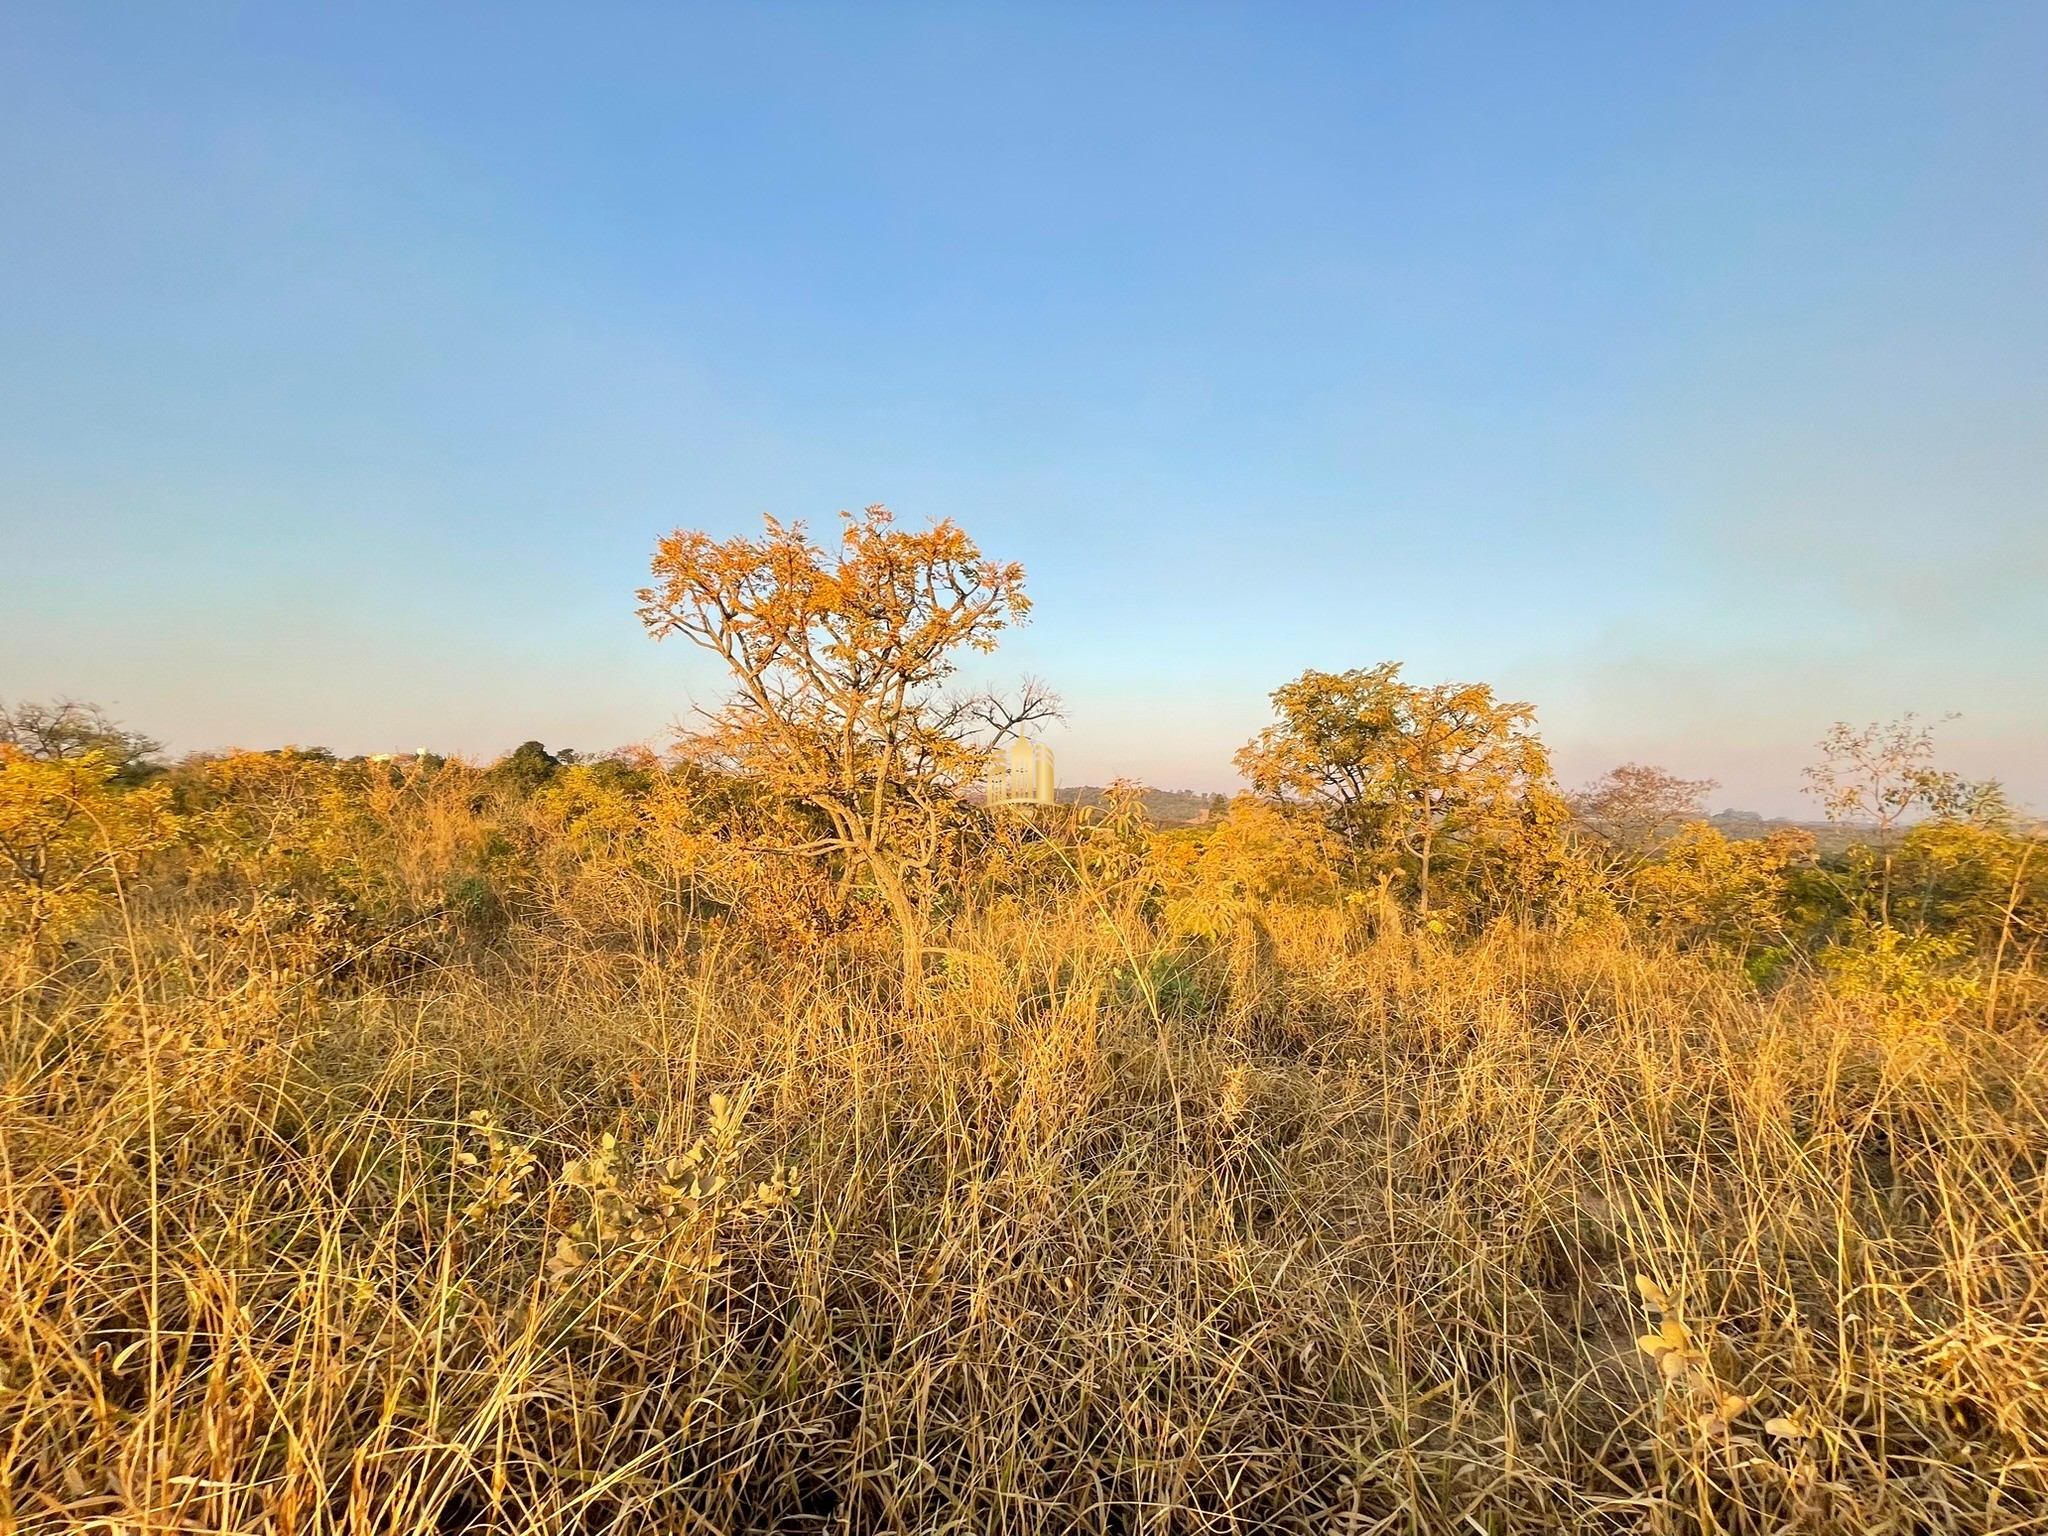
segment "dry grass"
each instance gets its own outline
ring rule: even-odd
[[[387,984],[305,985],[258,925],[205,948],[169,913],[143,914],[92,963],[32,981],[5,1016],[0,1432],[6,1519],[18,1528],[126,1531],[2025,1531],[2048,1519],[2048,1060],[2037,1028],[1926,1027],[1795,988],[1766,1001],[1737,979],[1607,938],[1501,931],[1468,947],[1286,911],[1235,945],[1195,948],[1097,918],[988,920],[957,944],[928,1005],[894,1004],[886,953],[777,962],[716,945],[656,964],[572,944],[512,946]],[[1666,1313],[1679,1328],[1663,1370],[1636,1342]]]

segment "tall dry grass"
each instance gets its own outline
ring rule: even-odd
[[[1173,940],[1101,910],[985,916],[956,937],[927,1001],[898,1002],[888,953],[824,946],[797,960],[710,942],[650,959],[566,934],[338,981],[300,953],[318,918],[252,908],[232,922],[134,905],[95,957],[28,980],[8,1004],[0,1127],[0,1513],[13,1528],[124,1531],[2022,1531],[2048,1520],[2048,1058],[2035,1025],[1931,1027],[1795,986],[1767,999],[1736,977],[1613,937],[1502,930],[1465,945],[1332,911],[1272,911],[1228,941]]]

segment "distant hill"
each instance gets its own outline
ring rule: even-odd
[[[1707,817],[1708,823],[1731,840],[1761,839],[1781,830],[1798,830],[1812,833],[1821,853],[1836,853],[1874,837],[1874,829],[1826,822],[1764,817],[1759,813],[1730,808]],[[1154,823],[1163,827],[1193,825],[1222,816],[1227,809],[1229,797],[1221,793],[1146,788],[1140,801],[1147,815]],[[1105,790],[1098,785],[1057,789],[1057,802],[1092,807],[1104,804]]]
[[[1813,834],[1819,852],[1826,854],[1836,853],[1874,838],[1876,829],[1821,821],[1805,821],[1786,818],[1766,818],[1755,812],[1726,809],[1707,818],[1709,824],[1730,840],[1762,839],[1777,831],[1792,830],[1804,831]]]

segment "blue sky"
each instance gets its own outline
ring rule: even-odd
[[[1799,767],[1829,721],[1949,711],[1948,759],[2048,801],[2048,6],[853,4],[722,7],[6,5],[0,39],[0,697],[85,696],[175,743],[499,751],[528,736],[590,748],[654,736],[719,684],[699,658],[642,636],[631,603],[655,535],[680,524],[727,532],[881,500],[909,519],[948,515],[1031,573],[1037,615],[986,671],[1045,676],[1070,707],[1054,742],[1067,783],[1130,772],[1169,787],[1229,787],[1231,752],[1266,719],[1265,693],[1298,671],[1403,659],[1417,680],[1482,679],[1535,704],[1568,781],[1632,757],[1723,780],[1719,802],[1797,811]]]

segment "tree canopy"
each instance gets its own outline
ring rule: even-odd
[[[1433,873],[1447,846],[1513,828],[1531,790],[1547,785],[1550,770],[1546,750],[1534,733],[1532,705],[1497,699],[1488,684],[1411,685],[1402,681],[1399,662],[1336,673],[1309,670],[1271,695],[1279,719],[1239,751],[1234,762],[1257,791],[1283,801],[1319,805],[1358,856],[1397,849],[1415,883],[1419,909],[1429,909]]]
[[[702,531],[679,530],[660,540],[651,565],[654,584],[640,592],[640,617],[657,640],[678,635],[722,658],[736,689],[720,707],[705,713],[684,744],[697,758],[741,772],[821,813],[827,825],[808,851],[849,858],[876,884],[902,929],[907,975],[917,974],[929,878],[961,788],[979,774],[991,745],[1054,707],[1051,695],[1030,685],[1016,701],[945,692],[963,652],[991,652],[1000,633],[1029,616],[1022,565],[991,560],[950,520],[914,532],[897,528],[887,508],[844,514],[836,551],[813,542],[803,524],[767,519],[763,537],[716,540]]]

